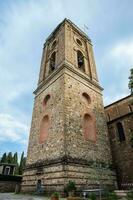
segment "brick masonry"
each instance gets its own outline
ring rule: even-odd
[[[128,96],[110,105],[105,107],[105,110],[107,121],[109,132],[109,136],[111,145],[111,149],[113,157],[113,159],[117,172],[117,177],[119,188],[125,187],[126,183],[127,184],[133,183],[133,174],[132,170],[133,168],[133,141],[131,142],[132,137],[133,139],[133,105],[130,103],[133,101],[133,97],[132,96]],[[120,141],[119,132],[118,133],[117,123],[121,123],[123,127],[125,138],[123,141]]]

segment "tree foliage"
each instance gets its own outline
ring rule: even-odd
[[[12,152],[9,152],[7,156],[7,163],[13,163],[13,159]]]
[[[1,162],[0,160],[1,163],[6,163],[7,161],[7,156],[5,152],[1,158]]]
[[[25,165],[26,161],[26,157],[24,157],[24,152],[22,152],[20,162],[19,170],[19,174],[22,175]]]
[[[130,71],[129,82],[128,86],[131,92],[131,95],[133,95],[133,68],[131,68]]]

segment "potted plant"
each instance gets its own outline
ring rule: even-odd
[[[96,200],[96,194],[95,193],[91,193],[89,196],[89,199],[92,200]]]
[[[65,190],[67,191],[69,197],[73,197],[76,190],[75,182],[71,181],[70,180],[66,186]]]
[[[51,196],[51,200],[59,200],[59,193],[58,192],[54,192]]]

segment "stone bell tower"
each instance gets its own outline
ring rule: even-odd
[[[104,112],[103,102],[101,93],[102,89],[99,84],[97,76],[92,46],[91,41],[85,33],[81,31],[78,27],[66,18],[62,23],[60,23],[47,39],[44,45],[39,79],[37,88],[34,93],[35,97],[31,127],[29,141],[28,152],[25,172],[23,177],[22,190],[26,192],[35,191],[36,185],[39,179],[45,191],[50,192],[57,190],[58,191],[62,191],[69,180],[75,181],[77,188],[89,187],[90,184],[102,184],[110,186],[113,186],[115,182],[115,174],[111,168],[111,156],[108,138],[106,122]]]

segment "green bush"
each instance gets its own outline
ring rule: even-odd
[[[108,200],[118,200],[118,199],[117,195],[113,192],[109,192],[106,197],[107,199]]]
[[[68,192],[77,190],[76,189],[75,182],[73,181],[69,181],[65,188],[65,190]]]
[[[133,200],[133,191],[131,191],[127,193],[127,200]]]
[[[112,192],[107,189],[104,189],[104,196],[106,200],[118,200],[118,198],[116,194],[117,193]]]
[[[89,196],[89,199],[94,200],[96,200],[96,194],[95,193],[91,193]]]

